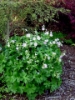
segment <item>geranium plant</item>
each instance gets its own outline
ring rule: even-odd
[[[61,59],[63,55],[60,50],[59,47],[62,46],[62,45],[59,39],[57,38],[55,39],[52,32],[49,32],[44,30],[44,32],[40,33],[36,31],[35,30],[35,34],[31,34],[29,33],[24,36],[15,36],[10,38],[5,46],[5,50],[0,54],[0,73],[2,73],[3,83],[4,81],[5,86],[5,90],[6,92],[17,93],[26,93],[29,99],[29,100],[33,100],[38,94],[40,94],[44,93],[45,90],[50,89],[50,92],[54,91],[56,89],[60,86],[61,82],[62,66],[62,61]]]

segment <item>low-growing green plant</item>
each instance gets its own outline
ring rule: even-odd
[[[75,45],[73,44],[75,43],[73,39],[67,37],[67,34],[65,34],[61,32],[54,32],[54,38],[59,38],[62,43],[63,41],[63,44],[71,45]]]
[[[75,41],[74,43],[73,39],[67,38],[67,34],[65,34],[61,32],[54,32],[54,39],[57,38],[59,38],[62,43],[65,44],[70,45],[74,45]]]
[[[0,94],[0,99],[2,99],[2,94]]]
[[[31,34],[29,33],[24,36],[22,36],[20,37],[15,35],[15,36],[10,38],[5,46],[5,50],[0,54],[0,72],[2,75],[2,82],[4,82],[5,86],[5,90],[6,92],[17,93],[26,93],[29,99],[30,100],[34,100],[35,97],[40,94],[44,93],[45,90],[49,89],[50,91],[51,92],[57,89],[61,84],[62,65],[62,61],[61,59],[63,55],[60,50],[59,47],[62,46],[62,45],[59,39],[58,38],[54,39],[53,33],[51,32],[46,31],[41,34],[39,32],[35,31],[35,34]]]

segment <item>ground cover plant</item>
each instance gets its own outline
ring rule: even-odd
[[[40,94],[44,93],[45,90],[49,89],[51,92],[55,90],[60,86],[61,82],[62,66],[62,62],[61,58],[62,58],[64,54],[62,54],[59,48],[62,45],[59,39],[58,38],[54,38],[53,33],[46,30],[46,31],[41,34],[36,31],[35,30],[35,34],[31,34],[29,33],[21,37],[17,36],[12,37],[10,38],[5,46],[5,50],[0,54],[0,72],[2,76],[0,78],[2,82],[3,83],[4,83],[4,90],[5,92],[18,93],[22,93],[20,94],[26,93],[27,96],[29,100],[33,100],[38,94]],[[42,29],[44,29],[43,26]]]

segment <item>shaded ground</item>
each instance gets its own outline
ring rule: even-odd
[[[64,51],[65,49],[66,53],[66,54],[63,58],[64,64],[63,68],[62,83],[61,87],[57,90],[51,94],[47,91],[46,91],[44,95],[43,93],[43,95],[38,97],[36,100],[75,100],[75,47],[64,45],[65,46],[61,47],[61,50]],[[7,99],[1,99],[4,100],[27,100],[25,96],[23,95],[19,95],[11,96],[7,95],[6,98]],[[13,99],[10,99],[11,98]]]

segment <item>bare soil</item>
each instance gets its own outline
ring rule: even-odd
[[[49,91],[47,91],[42,95],[37,97],[36,100],[75,100],[75,47],[73,46],[63,45],[61,48],[62,53],[64,50],[66,53],[66,54],[63,58],[64,65],[63,66],[62,82],[62,83],[59,89],[53,92],[54,93],[49,93]],[[15,94],[17,95],[11,95],[13,96],[6,94],[5,95],[5,99],[1,99],[4,100],[27,100],[26,96],[24,95],[19,95]]]

